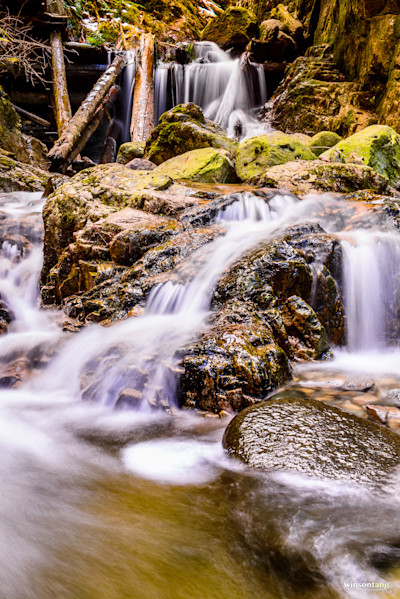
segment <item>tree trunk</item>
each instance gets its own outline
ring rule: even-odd
[[[112,63],[100,78],[72,118],[64,132],[55,143],[48,156],[51,162],[50,171],[56,171],[63,170],[65,164],[76,147],[89,123],[93,118],[98,108],[104,101],[107,94],[113,85],[125,64],[125,58],[121,56],[117,56]]]
[[[119,92],[119,86],[114,85],[108,93],[102,105],[98,109],[81,136],[72,151],[62,165],[61,171],[65,173],[68,167],[83,149],[100,124],[103,119],[111,108],[117,97]]]
[[[11,106],[20,114],[29,120],[49,129],[50,129],[51,125],[51,123],[47,120],[40,117],[30,112],[23,109],[11,102]]]
[[[133,102],[130,133],[132,141],[145,141],[149,136],[154,127],[154,83],[153,79],[154,59],[154,39],[152,34],[142,34],[140,44],[140,63],[137,70],[133,98]]]
[[[121,130],[120,124],[114,121],[110,125],[105,140],[100,157],[99,164],[111,163],[115,162],[117,147],[117,143],[120,136]]]
[[[67,86],[63,47],[61,33],[57,31],[52,33],[50,37],[52,50],[52,77],[53,85],[54,111],[59,137],[63,133],[72,117],[72,113],[70,103]]]

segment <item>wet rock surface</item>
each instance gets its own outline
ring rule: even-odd
[[[228,452],[252,467],[264,470],[280,470],[298,472],[321,478],[350,481],[374,485],[386,483],[400,463],[400,440],[398,436],[374,423],[360,419],[337,408],[310,399],[306,400],[286,391],[257,406],[247,408],[234,418],[225,431],[223,443]]]

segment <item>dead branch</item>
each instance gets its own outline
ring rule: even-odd
[[[45,67],[51,55],[51,49],[49,45],[32,37],[31,32],[31,27],[23,22],[21,19],[8,13],[4,12],[0,14],[0,74],[10,71],[14,73],[23,73],[27,81],[33,84],[39,82],[44,83],[48,83],[45,78]]]

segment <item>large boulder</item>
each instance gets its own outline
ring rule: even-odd
[[[349,193],[364,189],[380,194],[392,195],[392,191],[389,180],[370,167],[363,164],[348,163],[344,164],[329,162],[322,160],[307,161],[299,160],[275,166],[267,169],[260,175],[250,181],[260,187],[275,187],[284,188],[296,194],[304,195],[314,191],[327,192]]]
[[[366,128],[347,138],[338,142],[335,146],[321,155],[321,158],[337,160],[342,158],[344,162],[355,162],[360,161],[382,175],[388,178],[392,184],[399,185],[400,181],[400,136],[395,130],[388,126],[380,125],[375,125]]]
[[[285,73],[285,77],[266,106],[266,118],[275,128],[290,132],[300,132],[312,135],[323,130],[336,132],[341,136],[346,136],[377,122],[378,117],[374,110],[374,94],[372,90],[366,89],[357,81],[348,81],[343,73],[338,68],[333,58],[330,46],[325,44],[308,48],[305,55],[296,59],[288,68]]]
[[[216,148],[222,148],[234,153],[237,147],[237,142],[227,137],[224,131],[212,122],[205,119],[201,109],[192,103],[179,105],[163,114],[160,118],[159,124],[153,131],[146,143],[145,152],[147,158],[158,165],[169,159],[192,150],[211,147]]]
[[[248,10],[240,7],[235,6],[229,8],[219,15],[208,24],[202,32],[201,39],[205,41],[211,41],[216,43],[223,49],[233,48],[237,51],[243,51],[250,40],[258,35],[258,28],[256,16]]]
[[[162,174],[166,174],[174,179],[180,179],[198,182],[209,183],[230,183],[235,181],[235,171],[228,151],[211,148],[203,148],[190,151],[170,159],[158,166],[154,171]]]
[[[313,400],[305,400],[289,392],[280,394],[261,404],[245,409],[233,419],[226,429],[223,440],[223,444],[228,453],[255,468],[269,471],[274,470],[296,472],[319,478],[348,481],[373,485],[386,483],[400,464],[400,437],[388,429],[345,412],[335,407]]]
[[[280,132],[274,132],[272,133],[250,138],[242,142],[237,150],[236,163],[236,173],[241,180],[246,180],[259,175],[268,168],[277,165],[296,160],[315,160],[316,157],[310,149],[297,139]]]

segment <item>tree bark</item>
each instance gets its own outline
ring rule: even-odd
[[[70,121],[67,127],[63,133],[55,143],[48,156],[51,162],[50,171],[56,171],[63,170],[65,164],[75,149],[89,123],[93,118],[98,108],[104,101],[107,94],[115,82],[118,76],[125,64],[125,58],[121,56],[117,56],[109,67],[99,79]]]
[[[29,120],[45,127],[50,130],[51,125],[50,121],[49,121],[38,116],[30,112],[23,109],[11,102],[12,107],[20,114]]]
[[[63,164],[61,170],[64,174],[68,167],[81,152],[86,144],[97,129],[103,119],[111,108],[117,97],[119,92],[119,86],[114,85],[108,93],[102,105],[98,109],[81,136],[73,150]]]
[[[59,137],[63,133],[72,117],[71,107],[68,93],[63,48],[61,33],[57,31],[52,33],[50,37],[52,50],[52,75],[53,87],[54,111]]]
[[[140,44],[140,63],[137,69],[134,90],[130,133],[132,141],[145,141],[149,136],[154,127],[154,83],[153,79],[154,59],[154,37],[150,34],[142,34]]]

